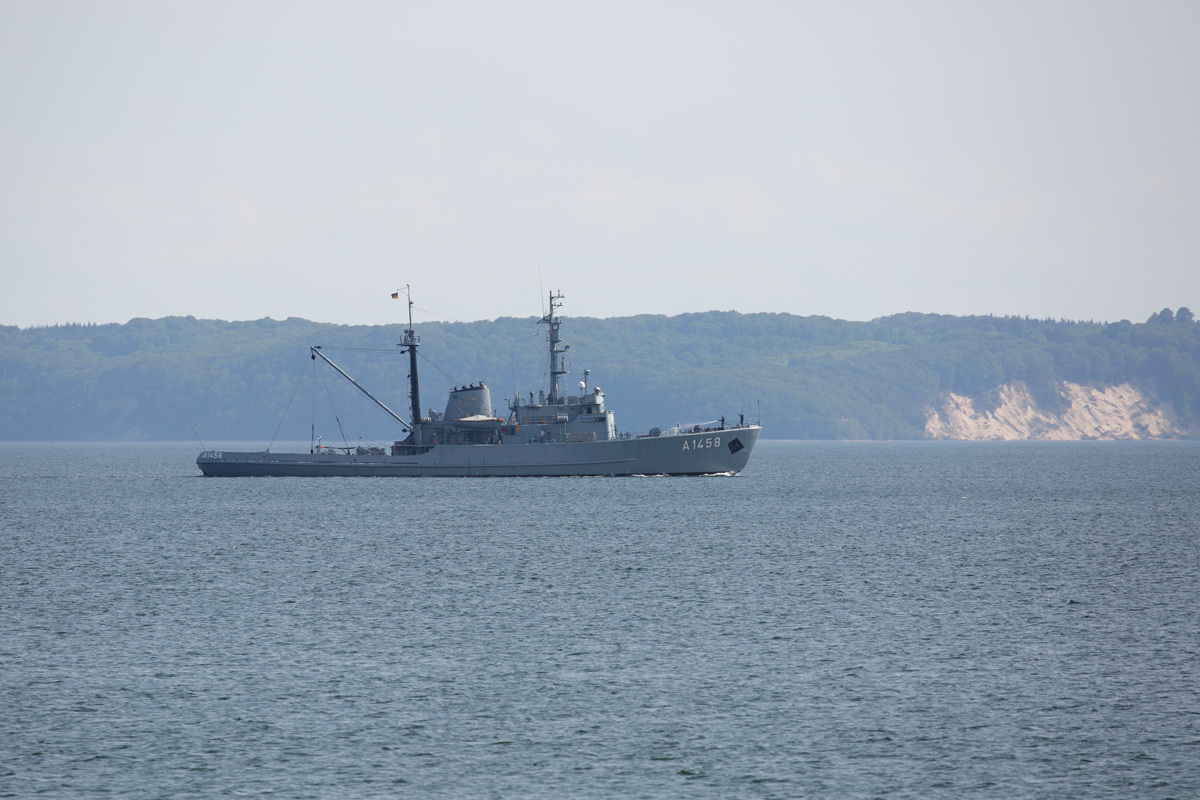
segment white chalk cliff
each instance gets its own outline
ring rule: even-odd
[[[927,412],[926,435],[934,439],[982,440],[1079,440],[1083,439],[1124,440],[1175,438],[1187,434],[1176,422],[1168,404],[1159,405],[1130,383],[1101,389],[1069,383],[1062,383],[1063,395],[1070,406],[1058,414],[1041,409],[1024,384],[1018,382],[998,387],[999,406],[993,410],[977,410],[971,397],[945,393],[938,404]]]

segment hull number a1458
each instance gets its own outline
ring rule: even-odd
[[[710,437],[703,439],[697,439],[690,442],[685,439],[682,450],[692,450],[719,447],[721,443],[721,437]]]

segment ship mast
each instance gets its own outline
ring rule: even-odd
[[[417,357],[417,349],[421,338],[415,334],[412,318],[413,302],[411,298],[411,286],[406,284],[405,291],[408,301],[408,328],[404,331],[399,344],[409,355],[409,368],[412,430],[413,444],[421,444],[421,407],[419,395]]]
[[[564,358],[565,348],[560,348],[561,340],[559,333],[561,321],[555,314],[556,310],[562,306],[563,294],[551,291],[549,297],[550,303],[548,312],[538,323],[549,325],[550,382],[548,404],[556,404],[560,402],[559,387],[559,377],[569,372],[568,366]]]

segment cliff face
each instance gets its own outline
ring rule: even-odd
[[[985,440],[1079,440],[1083,439],[1124,440],[1175,438],[1188,434],[1175,421],[1169,409],[1157,406],[1136,387],[1126,384],[1099,389],[1070,383],[1063,383],[1063,392],[1069,407],[1058,414],[1040,408],[1024,384],[1017,382],[998,387],[999,405],[993,410],[978,410],[972,398],[949,393],[927,413],[926,436],[935,439]]]

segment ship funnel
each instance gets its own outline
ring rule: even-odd
[[[468,417],[483,416],[489,416],[492,412],[492,405],[488,387],[482,384],[456,388],[450,392],[444,418],[448,422],[454,422]]]

